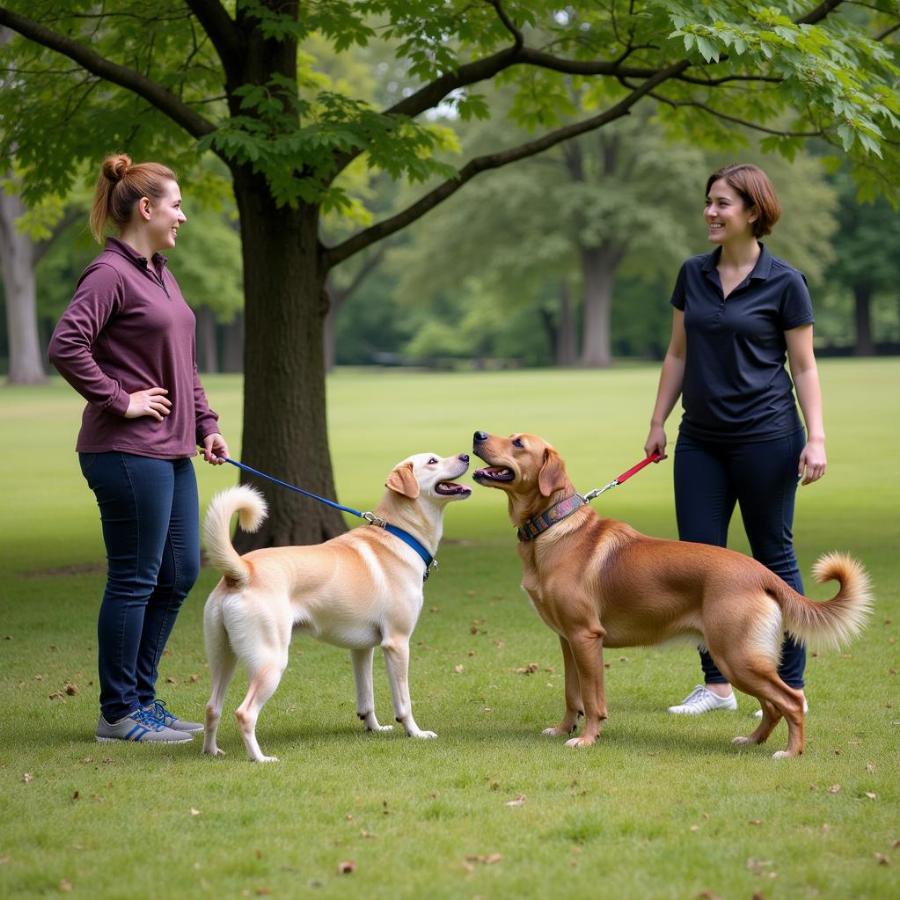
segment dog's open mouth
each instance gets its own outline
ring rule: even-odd
[[[511,482],[515,477],[513,471],[509,468],[497,466],[490,466],[476,470],[473,474],[473,478],[477,481],[482,482]]]
[[[436,484],[434,489],[436,493],[447,496],[462,495],[466,495],[471,493],[471,489],[467,486],[450,481],[444,481]]]

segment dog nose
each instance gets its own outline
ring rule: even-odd
[[[460,454],[458,457],[459,460],[464,463],[467,464],[469,463],[469,458],[468,454]]]
[[[482,431],[476,431],[473,436],[475,443],[482,443],[488,439],[488,434]]]

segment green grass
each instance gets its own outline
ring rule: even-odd
[[[259,721],[260,745],[282,761],[270,767],[249,764],[230,714],[222,720],[223,760],[202,758],[198,744],[168,748],[96,744],[95,616],[103,579],[98,513],[72,453],[81,404],[65,384],[0,392],[3,465],[0,521],[0,896],[30,897],[65,892],[94,897],[314,896],[437,897],[789,898],[898,896],[896,627],[900,577],[896,448],[900,434],[900,360],[823,362],[830,468],[825,480],[800,492],[795,534],[803,574],[821,551],[843,549],[865,561],[876,585],[877,611],[864,635],[843,653],[822,653],[809,660],[807,752],[800,760],[774,762],[769,755],[786,741],[783,724],[764,748],[735,748],[729,738],[751,728],[752,699],[740,696],[740,712],[685,721],[663,711],[698,680],[697,656],[688,646],[607,652],[610,719],[596,747],[574,752],[539,732],[562,714],[562,670],[556,638],[536,618],[520,589],[513,535],[501,496],[485,490],[448,510],[440,570],[427,584],[424,610],[413,640],[411,684],[418,722],[441,736],[431,743],[361,733],[347,653],[303,638],[294,643],[290,668]],[[603,484],[640,458],[657,377],[655,367],[630,367],[607,372],[542,372],[436,375],[340,372],[328,382],[333,462],[342,501],[363,509],[376,504],[387,469],[409,452],[464,452],[474,430],[533,430],[557,444],[580,490]],[[182,715],[201,717],[208,691],[200,611],[217,574],[205,569],[180,618],[164,661],[160,694]],[[674,536],[670,462],[665,461],[594,503],[602,511],[655,535]],[[237,454],[241,383],[225,376],[206,378],[207,391]],[[198,465],[203,503],[237,477],[233,469]],[[378,663],[375,696],[381,720],[391,720],[387,679]],[[247,679],[237,677],[226,701],[229,710],[239,703]],[[69,682],[79,693],[49,699]],[[747,549],[738,523],[731,545]],[[337,874],[346,859],[356,862],[353,874]],[[537,663],[531,676],[516,670]]]

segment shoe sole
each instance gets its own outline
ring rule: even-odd
[[[186,733],[181,732],[187,736],[182,739],[170,740],[159,739],[153,740],[131,740],[127,738],[115,737],[95,736],[96,742],[107,743],[115,743],[122,742],[129,743],[152,744],[180,744],[192,741],[192,737]]]

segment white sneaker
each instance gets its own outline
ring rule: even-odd
[[[809,708],[808,703],[804,697],[803,712],[808,714]],[[762,708],[756,710],[753,716],[756,718],[762,718]]]
[[[733,692],[726,697],[720,697],[703,685],[697,685],[681,704],[669,707],[668,713],[687,715],[697,715],[716,710],[728,710],[733,711],[737,709],[737,701]]]

